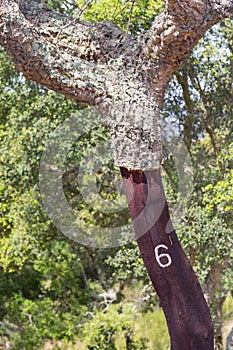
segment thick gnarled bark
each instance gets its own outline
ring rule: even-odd
[[[28,78],[78,101],[93,104],[105,93],[106,68],[102,63],[106,61],[106,57],[117,56],[116,43],[119,44],[119,53],[122,38],[124,33],[116,26],[106,23],[90,23],[79,21],[73,21],[72,19],[56,13],[49,9],[43,4],[36,1],[4,1],[0,6],[1,19],[0,24],[0,43],[16,63],[16,67]]]
[[[161,144],[160,121],[158,110],[161,106],[165,89],[172,74],[198,41],[210,27],[233,12],[233,0],[220,1],[216,0],[196,0],[191,2],[186,0],[167,0],[165,10],[158,16],[150,29],[140,37],[132,37],[113,24],[104,22],[100,23],[89,23],[76,19],[72,19],[48,9],[44,3],[38,0],[2,0],[0,7],[0,43],[13,59],[17,67],[28,78],[78,101],[94,105],[103,113],[103,118],[111,127],[115,152],[115,161],[117,165],[124,166],[130,169],[139,169],[146,170],[158,168],[161,156]],[[134,90],[125,104],[129,86]],[[127,153],[121,148],[122,138],[126,147]],[[148,96],[155,101],[147,104]],[[137,100],[144,100],[137,105]]]

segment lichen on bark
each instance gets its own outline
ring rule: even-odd
[[[220,1],[216,0],[196,0],[191,2],[187,0],[166,0],[165,10],[157,17],[149,30],[138,37],[134,37],[123,31],[115,25],[107,22],[89,23],[79,19],[75,19],[56,13],[50,9],[41,0],[2,0],[0,7],[0,43],[6,50],[25,77],[76,100],[95,106],[103,115],[103,123],[110,125],[116,164],[131,169],[149,170],[159,168],[162,152],[160,114],[164,93],[171,75],[193,48],[198,41],[211,26],[233,13],[233,0]]]

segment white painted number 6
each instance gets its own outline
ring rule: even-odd
[[[156,260],[158,262],[159,266],[164,268],[169,266],[170,264],[171,266],[172,260],[169,254],[164,254],[166,253],[160,254],[159,255],[158,251],[160,248],[164,248],[164,249],[168,250],[168,247],[166,245],[162,244],[161,244],[154,248]],[[165,264],[161,262],[161,258],[164,257],[166,257],[167,261],[167,263]]]

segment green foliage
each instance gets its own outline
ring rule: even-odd
[[[209,184],[203,188],[204,195],[203,198],[203,203],[206,205],[207,209],[210,213],[214,212],[215,214],[220,213],[224,218],[231,226],[232,220],[231,220],[233,213],[233,168],[232,170],[233,162],[233,142],[228,147],[223,149],[217,160],[214,177],[215,181]]]
[[[33,301],[25,298],[19,294],[12,296],[11,301],[6,303],[8,318],[15,324],[19,324],[20,326],[14,333],[11,338],[14,343],[13,349],[21,350],[23,349],[28,350],[33,349],[37,349],[42,347],[46,339],[71,339],[69,338],[75,334],[75,325],[79,323],[80,319],[80,314],[85,311],[85,309],[81,310],[79,302],[76,306],[79,310],[79,315],[74,316],[67,312],[59,312],[59,304],[55,309],[54,303],[50,298],[46,297],[40,300]]]
[[[0,83],[1,94],[0,113],[0,144],[1,148],[0,163],[1,179],[0,186],[1,198],[0,209],[1,213],[0,218],[0,295],[1,307],[0,318],[7,326],[2,335],[6,334],[13,343],[15,349],[37,349],[41,347],[47,338],[58,339],[64,338],[71,339],[77,332],[76,324],[78,324],[86,311],[86,306],[89,301],[89,290],[84,288],[84,282],[82,278],[82,265],[79,256],[80,250],[78,246],[72,249],[72,244],[61,235],[57,231],[50,221],[42,206],[38,186],[39,161],[49,135],[70,113],[74,113],[77,107],[76,103],[27,81],[17,72],[5,53],[1,50],[0,55],[1,62]],[[13,326],[14,332],[10,331]]]
[[[223,316],[226,320],[227,318],[228,320],[229,316],[232,316],[233,310],[233,297],[229,292],[228,294],[225,301],[224,300],[223,309]]]
[[[84,18],[89,21],[110,21],[120,26],[122,29],[127,30],[134,34],[139,33],[143,30],[148,29],[153,21],[156,15],[163,9],[164,5],[163,1],[159,0],[137,0],[133,3],[132,1],[113,0],[109,1],[105,0],[98,1],[94,1],[87,9],[84,14]],[[82,8],[85,2],[77,0],[79,7]]]
[[[84,341],[87,346],[87,349],[92,350],[117,350],[116,342],[116,338],[119,337],[124,338],[127,345],[127,350],[143,350],[147,349],[146,343],[146,339],[137,337],[134,330],[134,326],[133,321],[134,313],[132,309],[128,306],[120,307],[116,305],[112,305],[106,310],[108,311],[100,312],[94,316],[93,320],[92,320],[85,325],[83,331]],[[120,348],[122,349],[126,347],[125,346]]]
[[[183,81],[186,81],[188,89],[184,91],[184,87],[177,80],[176,73],[170,84],[170,88],[167,92],[167,96],[164,108],[164,117],[170,123],[174,123],[186,141],[190,130],[191,143],[194,147],[189,151],[195,154],[195,145],[206,133],[210,138],[210,142],[209,146],[213,156],[213,151],[219,150],[231,141],[232,119],[232,112],[233,108],[232,101],[232,79],[233,75],[232,66],[232,24],[232,20],[225,20],[208,31],[188,58],[181,66],[178,71]],[[201,162],[205,159],[200,152],[198,161]],[[202,172],[199,179],[200,184],[202,180]]]
[[[58,1],[56,0],[48,0],[48,6],[58,11],[75,17],[81,14],[81,18],[91,22],[105,21],[109,21],[119,26],[124,30],[128,31],[132,34],[139,34],[150,27],[155,17],[164,7],[164,2],[161,0],[139,0],[133,1],[129,0],[125,1],[121,0],[93,0],[87,8],[85,0]]]
[[[167,328],[167,326],[164,314],[161,308],[157,307],[147,312],[142,316],[144,317],[139,317],[137,326],[139,334],[143,334],[144,336],[150,340],[148,347],[150,349],[162,350],[166,350],[169,349],[170,342],[169,340],[169,336]]]
[[[133,279],[139,280],[142,279],[145,281],[147,277],[146,271],[139,251],[135,242],[124,246],[123,246],[118,250],[114,256],[107,259],[107,263],[113,268],[113,277],[116,282],[129,282]]]
[[[183,246],[191,261],[204,287],[206,277],[210,269],[214,263],[224,264],[226,258],[228,258],[232,251],[232,245],[233,243],[231,235],[231,229],[217,217],[212,216],[205,207],[194,205],[189,208],[183,220],[182,218],[177,225],[177,230]]]

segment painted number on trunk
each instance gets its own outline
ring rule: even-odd
[[[159,250],[160,248],[164,248],[164,249],[168,250],[168,247],[166,245],[162,244],[161,244],[154,248],[156,260],[158,262],[159,266],[164,268],[169,266],[170,264],[171,266],[172,260],[169,254],[164,253],[160,254],[159,255]],[[161,258],[164,258],[162,257],[166,257],[167,261],[166,263],[162,263]]]

